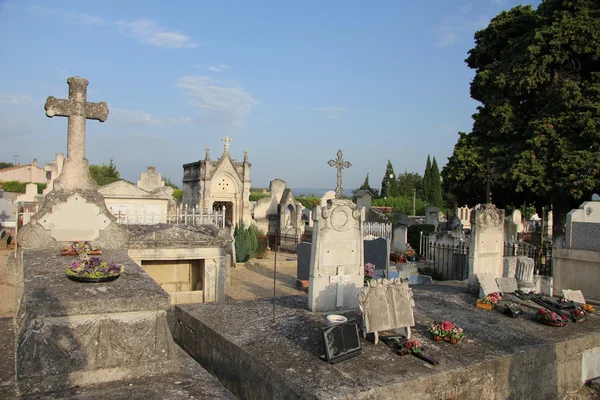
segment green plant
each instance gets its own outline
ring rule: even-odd
[[[428,237],[430,233],[435,232],[435,226],[428,224],[420,224],[418,225],[412,225],[408,227],[407,232],[407,238],[408,242],[413,249],[420,249],[420,244],[421,232],[423,232],[422,237]]]
[[[106,262],[97,257],[84,256],[77,260],[73,261],[65,271],[67,275],[71,276],[89,278],[102,278],[120,275],[124,270],[124,266],[116,264],[114,261]]]
[[[245,262],[249,260],[256,252],[257,244],[256,236],[254,232],[252,227],[245,228],[244,224],[240,224],[235,227],[234,231],[234,235],[236,255],[236,262]]]
[[[251,230],[255,238],[256,242],[255,251],[253,256],[256,257],[263,255],[269,250],[267,236],[258,228],[254,225],[251,225],[249,229]]]
[[[249,195],[249,201],[257,201],[262,198],[268,197],[272,196],[268,193],[252,193],[252,191]]]

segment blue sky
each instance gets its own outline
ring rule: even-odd
[[[340,147],[353,166],[344,172],[344,189],[357,188],[369,172],[371,186],[379,187],[389,158],[396,172],[412,171],[423,173],[428,153],[436,157],[441,168],[451,154],[459,131],[470,131],[477,103],[469,97],[469,84],[474,74],[463,61],[473,46],[473,33],[487,25],[493,16],[520,3],[512,0],[435,0],[423,2],[395,1],[179,1],[175,2],[121,1],[0,1],[0,131],[0,161],[13,161],[16,154],[20,163],[53,161],[55,152],[66,152],[66,118],[46,118],[43,106],[47,97],[68,98],[68,76],[81,76],[89,80],[88,101],[107,101],[110,112],[106,122],[88,121],[86,155],[92,165],[113,159],[124,178],[134,182],[149,164],[180,186],[184,164],[203,159],[208,145],[214,160],[222,154],[225,133],[233,138],[230,149],[233,158],[242,161],[244,149],[248,149],[253,187],[267,187],[270,179],[285,179],[290,187],[336,188],[336,171],[327,165]]]

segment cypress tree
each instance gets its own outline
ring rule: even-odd
[[[387,165],[385,174],[382,181],[381,198],[390,197],[397,197],[399,194],[398,182],[391,163],[389,159]]]
[[[431,200],[431,204],[440,208],[443,204],[441,183],[441,179],[439,170],[437,162],[434,155],[431,170],[431,185],[432,189],[431,192],[432,196]]]
[[[423,177],[423,199],[427,204],[431,204],[432,200],[432,181],[431,170],[432,168],[430,155],[428,155],[426,165],[425,171]]]

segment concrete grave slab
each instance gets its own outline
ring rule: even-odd
[[[517,280],[513,277],[514,278],[496,278],[496,282],[498,286],[499,290],[502,294],[509,293],[514,293],[518,288]]]
[[[563,289],[562,291],[563,297],[567,300],[571,300],[576,303],[579,304],[586,304],[586,302],[583,295],[581,290],[573,290]]]

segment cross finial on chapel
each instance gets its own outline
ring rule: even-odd
[[[228,136],[228,134],[225,134],[227,135],[223,138],[220,139],[223,140],[225,142],[224,149],[225,152],[228,152],[229,148],[229,142],[233,140],[233,139]]]

